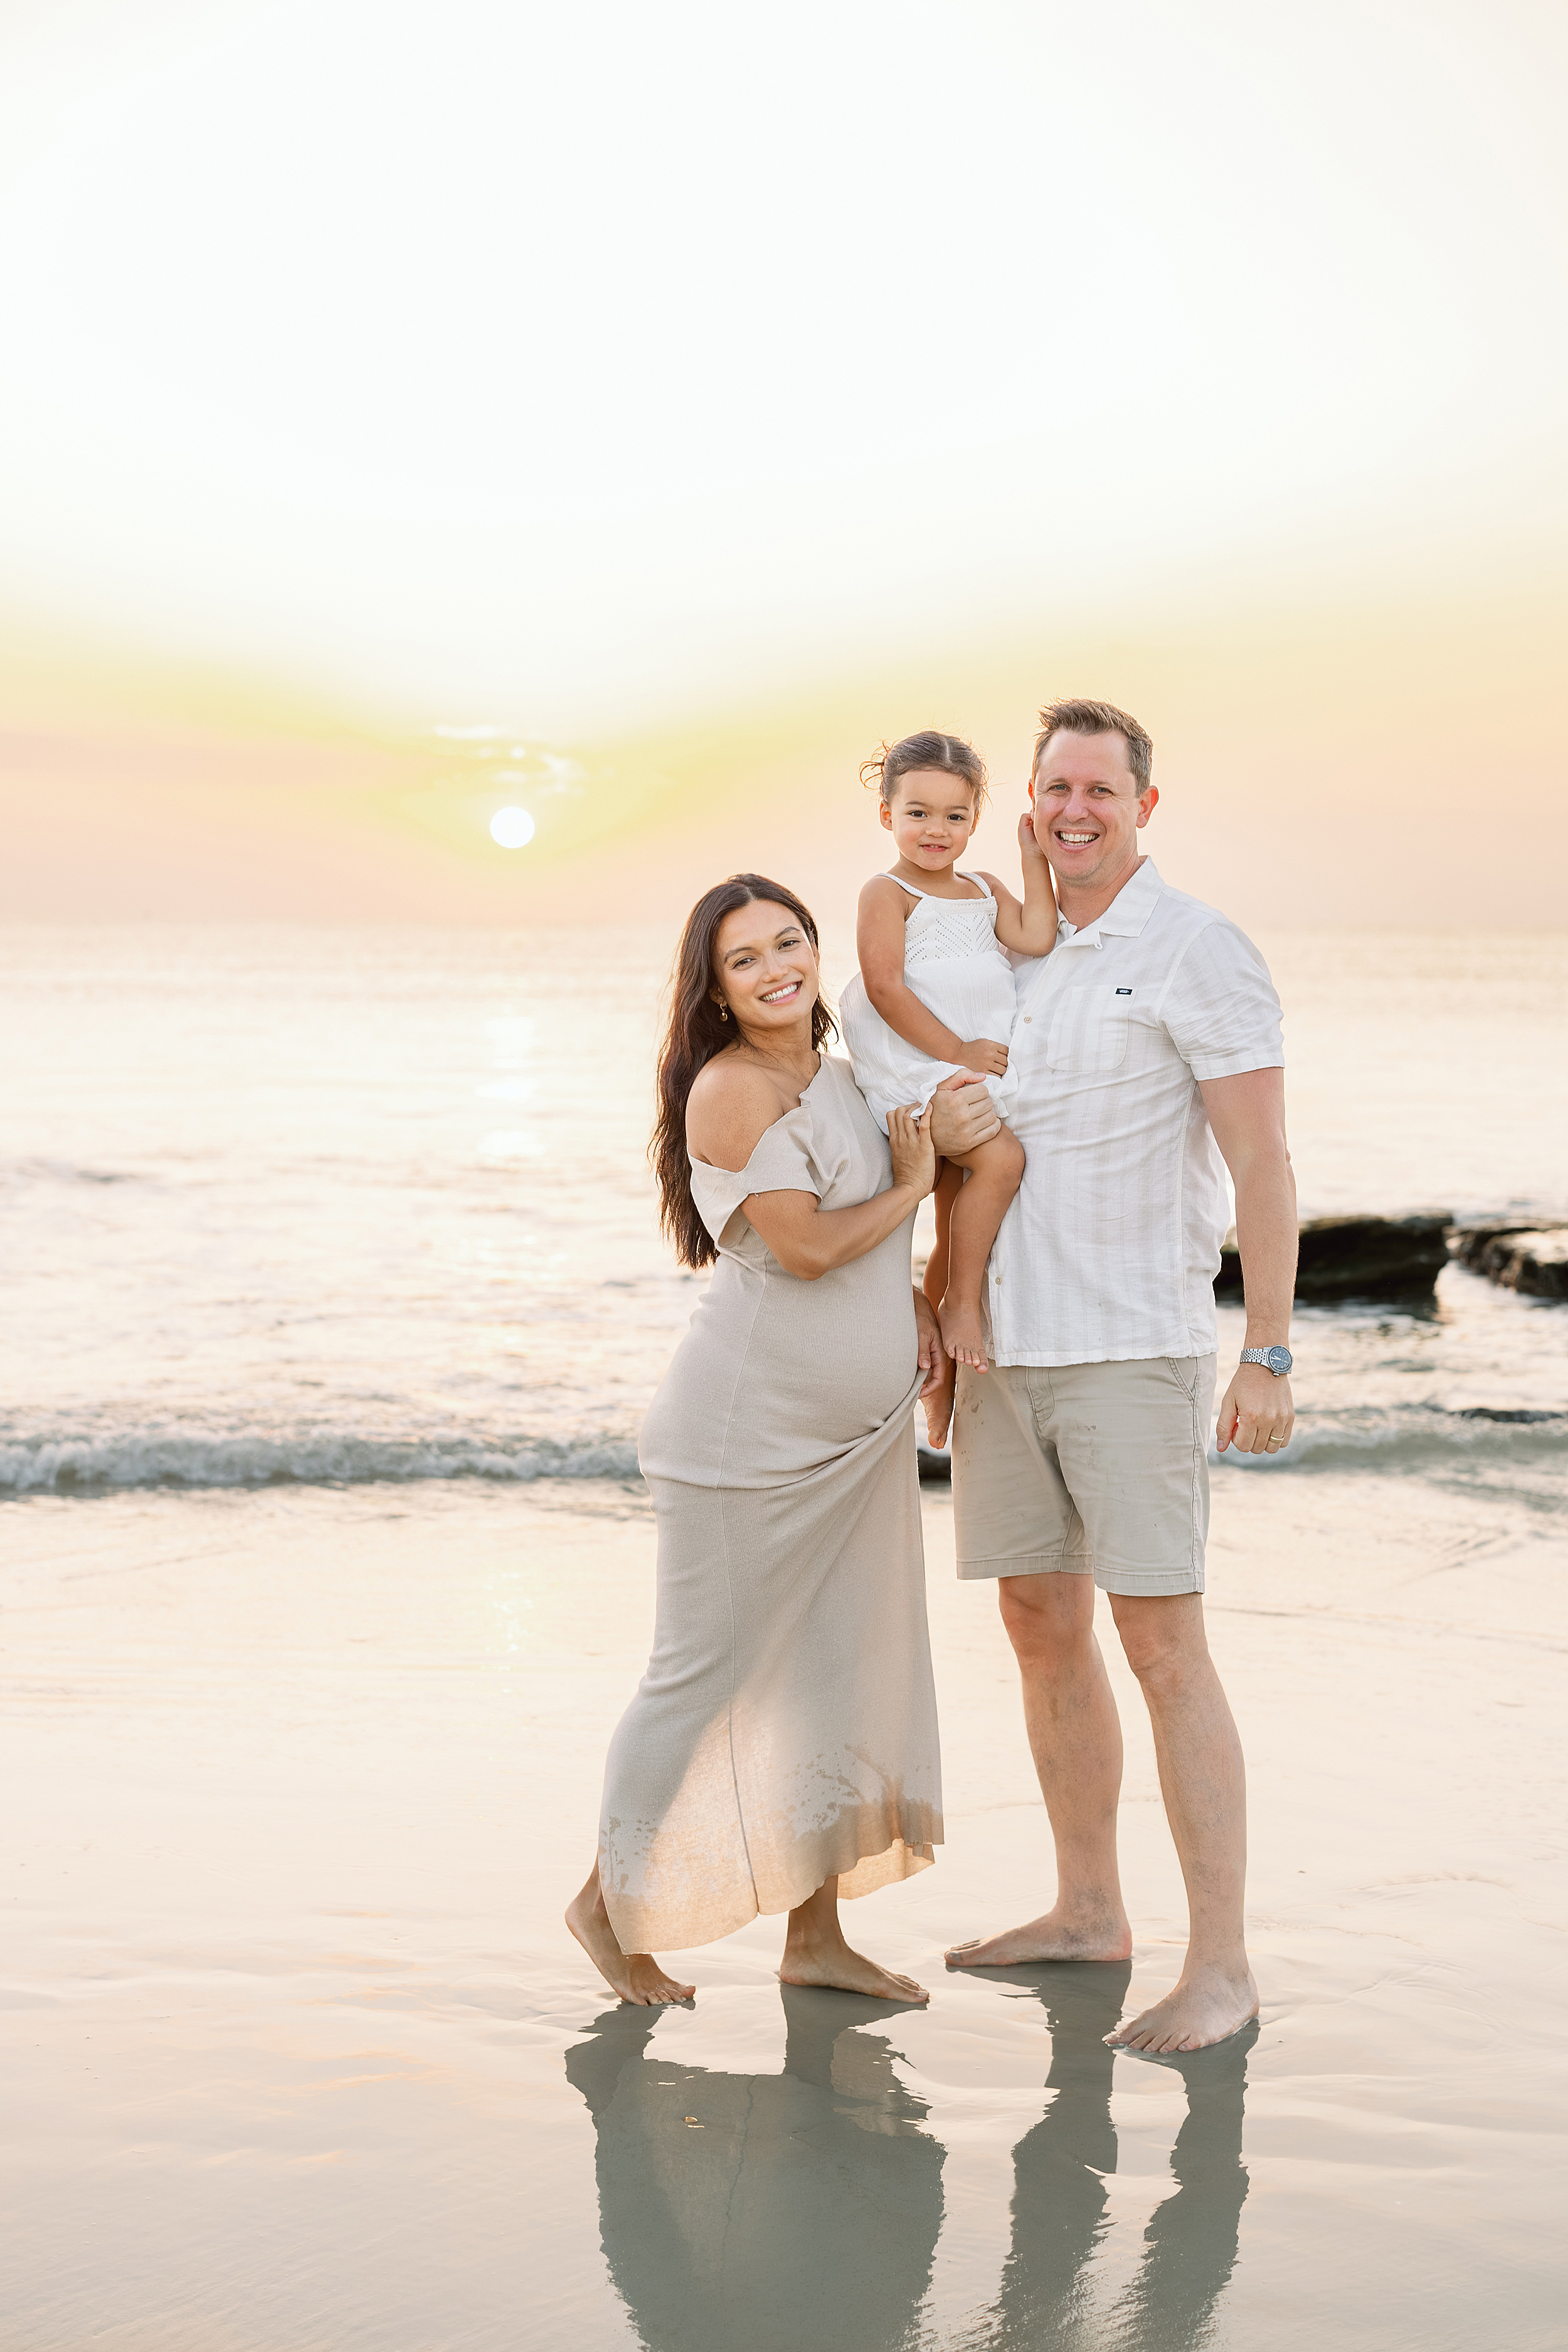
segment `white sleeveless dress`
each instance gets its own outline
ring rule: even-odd
[[[963,1041],[986,1037],[1009,1045],[1017,1010],[1013,968],[995,939],[996,901],[980,877],[958,875],[956,878],[975,881],[984,897],[956,900],[921,892],[894,876],[899,887],[919,901],[905,923],[904,980],[921,1002]],[[841,992],[838,1018],[856,1080],[885,1134],[889,1109],[915,1103],[923,1108],[942,1082],[963,1066],[928,1057],[892,1031],[872,1003],[858,971]],[[1016,1098],[1019,1078],[1012,1066],[1005,1076],[986,1079],[998,1114],[1005,1120]]]

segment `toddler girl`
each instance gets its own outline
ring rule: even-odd
[[[885,1130],[889,1109],[917,1103],[922,1111],[943,1079],[962,1070],[985,1077],[999,1116],[1006,1120],[1017,1087],[1009,1070],[1009,1043],[1016,1010],[1014,975],[1002,947],[1033,958],[1047,954],[1057,940],[1057,908],[1049,872],[1026,814],[1018,829],[1025,877],[1023,903],[991,874],[960,875],[955,866],[974,829],[987,792],[984,763],[970,745],[945,734],[926,730],[901,740],[862,768],[862,781],[879,782],[879,818],[900,851],[894,867],[868,881],[860,895],[858,930],[860,971],[841,993],[841,1024],[858,1086]],[[996,1136],[942,1166],[936,1194],[937,1242],[924,1277],[949,1357],[983,1373],[987,1369],[980,1292],[987,1256],[1025,1168],[1023,1149],[1005,1125]]]

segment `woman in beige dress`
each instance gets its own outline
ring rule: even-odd
[[[608,1751],[598,1858],[566,1922],[621,1999],[647,2005],[692,1996],[651,1954],[714,1941],[762,1913],[788,1913],[782,1980],[923,2001],[924,1989],[850,1949],[837,1905],[927,1867],[942,1835],[937,1729],[927,1627],[912,1406],[942,1380],[940,1332],[910,1275],[911,1219],[934,1179],[934,1154],[910,1111],[893,1111],[885,1139],[844,1063],[820,1050],[833,1025],[820,993],[816,924],[793,892],[751,874],[709,890],[689,918],[679,954],[652,1150],[666,1226],[684,1264],[715,1265],[711,1282],[647,1416],[639,1450],[659,1529],[654,1654]]]

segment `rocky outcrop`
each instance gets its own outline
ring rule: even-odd
[[[1428,1296],[1450,1256],[1472,1271],[1526,1296],[1568,1301],[1568,1220],[1510,1223],[1491,1223],[1457,1230],[1447,1213],[1433,1212],[1399,1218],[1324,1217],[1302,1222],[1295,1297],[1304,1303]],[[1244,1292],[1234,1229],[1226,1237],[1215,1288],[1220,1299],[1240,1302]],[[952,1475],[949,1452],[929,1447],[922,1425],[916,1442],[921,1479],[944,1481]],[[1556,1415],[1478,1407],[1459,1409],[1500,1421],[1554,1419]]]
[[[1449,1255],[1447,1237],[1451,1220],[1445,1212],[1395,1218],[1367,1216],[1322,1217],[1301,1223],[1296,1296],[1301,1302],[1311,1303],[1362,1297],[1407,1297],[1430,1292]],[[1226,1238],[1215,1286],[1217,1297],[1240,1301],[1243,1292],[1241,1268],[1234,1231]]]
[[[1460,1263],[1501,1286],[1532,1297],[1568,1300],[1568,1224],[1537,1223],[1524,1225],[1487,1224],[1466,1230],[1459,1235],[1455,1254]]]

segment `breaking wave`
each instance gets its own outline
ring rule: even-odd
[[[636,1438],[625,1426],[559,1436],[445,1427],[407,1433],[324,1426],[216,1429],[162,1421],[152,1427],[108,1429],[98,1434],[0,1431],[0,1496],[91,1494],[147,1487],[243,1488],[289,1484],[338,1486],[468,1478],[499,1483],[526,1483],[544,1478],[620,1479],[637,1475]],[[1383,1473],[1568,1461],[1568,1412],[1480,1407],[1454,1410],[1416,1406],[1316,1413],[1298,1421],[1290,1447],[1278,1457],[1209,1454],[1215,1467],[1279,1475],[1357,1468]],[[932,1457],[921,1444],[924,1466],[940,1474],[944,1456]]]
[[[1382,1472],[1419,1471],[1496,1462],[1532,1463],[1568,1457],[1568,1412],[1479,1406],[1454,1409],[1419,1405],[1389,1409],[1321,1412],[1298,1419],[1289,1449],[1276,1456],[1218,1455],[1211,1444],[1210,1465],[1274,1473],[1362,1468]]]
[[[616,1478],[637,1475],[636,1442],[622,1431],[557,1440],[448,1431],[399,1437],[342,1430],[213,1433],[166,1426],[148,1431],[123,1431],[96,1438],[58,1435],[0,1439],[0,1495],[89,1494],[142,1487],[233,1488],[288,1484],[340,1485],[462,1478],[523,1483],[543,1478]]]

